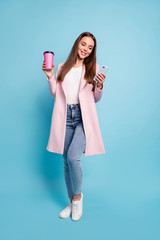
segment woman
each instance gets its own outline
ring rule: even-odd
[[[55,152],[63,155],[65,181],[70,202],[66,208],[60,212],[59,216],[62,218],[67,218],[72,214],[72,220],[79,220],[82,215],[82,200],[83,202],[82,185],[83,171],[81,161],[81,155],[85,152],[85,156],[105,153],[104,147],[99,125],[95,103],[101,99],[103,92],[103,83],[105,80],[105,75],[103,73],[96,75],[99,69],[99,65],[96,62],[96,38],[90,32],[82,32],[76,40],[65,63],[59,64],[57,70],[56,77],[54,77],[54,63],[51,70],[45,70],[45,62],[44,60],[42,69],[47,76],[50,92],[55,100],[52,117],[50,133],[47,150],[51,152]],[[98,82],[93,81],[95,74]]]

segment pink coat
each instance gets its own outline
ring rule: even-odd
[[[102,138],[98,119],[97,115],[96,104],[101,98],[103,93],[103,87],[100,91],[96,86],[94,93],[92,90],[92,84],[88,84],[84,87],[86,80],[84,79],[85,69],[85,65],[83,65],[82,70],[81,80],[79,94],[79,99],[82,116],[83,125],[86,139],[85,157],[87,156],[99,154],[104,154],[105,150]],[[52,116],[50,132],[48,143],[46,149],[51,152],[54,152],[59,154],[63,154],[65,137],[66,125],[67,110],[66,95],[66,81],[65,76],[63,82],[58,82],[56,79],[59,72],[63,63],[60,63],[57,68],[56,78],[52,77],[50,80],[47,78],[49,85],[49,89],[52,96],[55,100]],[[98,71],[100,66],[96,63],[96,74]]]

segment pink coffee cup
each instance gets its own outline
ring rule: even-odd
[[[53,61],[54,53],[50,51],[46,51],[42,54],[44,54],[44,59],[46,67],[47,70],[51,70],[52,69]]]

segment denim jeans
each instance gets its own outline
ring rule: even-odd
[[[81,161],[81,157],[82,155],[85,151],[86,141],[85,136],[82,119],[80,105],[79,103],[77,104],[67,104],[67,113],[66,128],[65,139],[63,156],[64,168],[64,173],[65,181],[69,198],[73,198],[74,194],[80,194],[82,191],[82,187],[83,171]]]

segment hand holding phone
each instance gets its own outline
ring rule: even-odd
[[[99,70],[97,74],[95,76],[93,80],[97,82],[99,81],[96,79],[96,76],[100,73],[104,73],[104,74],[108,71],[108,67],[103,65],[102,65]]]

